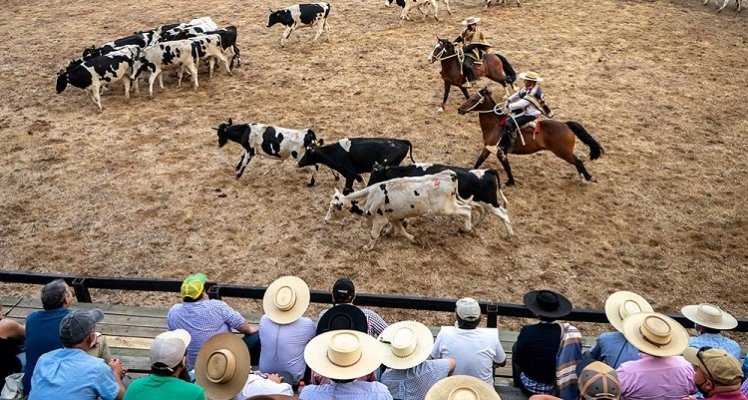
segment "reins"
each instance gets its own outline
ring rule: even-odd
[[[439,53],[439,54],[434,57],[436,61],[441,61],[449,59],[455,57],[457,57],[461,65],[464,61],[464,52],[460,49],[456,49],[454,50],[454,54],[448,55],[450,56],[442,57],[442,56],[447,50],[446,46],[442,44],[442,49]],[[433,56],[433,51],[432,54]]]
[[[519,125],[514,117],[509,112],[505,113],[500,113],[500,106],[497,102],[492,109],[486,110],[474,110],[477,106],[483,103],[486,97],[479,92],[480,99],[473,105],[464,112],[469,113],[476,113],[481,114],[492,113],[499,117],[505,115],[510,118],[514,121],[515,128],[521,141],[523,146],[527,145],[526,144]]]

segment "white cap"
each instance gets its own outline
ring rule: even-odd
[[[169,368],[174,368],[180,363],[185,355],[187,347],[191,341],[191,336],[185,329],[178,329],[173,331],[169,331],[159,334],[154,340],[150,349],[150,358],[151,366],[159,362]]]
[[[463,298],[457,301],[456,306],[456,312],[459,318],[465,321],[471,322],[476,321],[481,318],[481,311],[479,303],[475,299],[467,297],[468,298]]]

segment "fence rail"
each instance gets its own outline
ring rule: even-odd
[[[90,289],[109,289],[129,291],[179,292],[182,281],[133,278],[125,278],[38,273],[34,273],[18,271],[0,270],[0,282],[43,285],[55,279],[63,279],[73,288],[79,302],[92,302]],[[454,312],[456,299],[357,293],[355,304],[363,306],[442,312]],[[214,282],[206,282],[206,292],[210,298],[217,299],[228,297],[255,299],[262,299],[266,286],[226,285]],[[497,316],[533,318],[532,312],[523,305],[486,301],[479,301],[482,312],[487,314],[487,327],[497,327]],[[563,320],[598,323],[608,323],[604,311],[576,308]],[[311,303],[332,303],[330,292],[312,290],[310,298]],[[667,314],[688,328],[694,324],[681,315]],[[737,328],[733,331],[748,332],[748,319],[739,319]]]

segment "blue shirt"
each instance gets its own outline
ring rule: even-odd
[[[601,334],[597,339],[595,346],[589,351],[589,355],[596,360],[601,361],[615,369],[619,367],[622,363],[640,359],[640,351],[627,341],[622,333],[616,331]]]
[[[25,340],[26,358],[26,364],[23,370],[24,374],[22,381],[26,394],[30,393],[32,386],[32,378],[35,367],[39,358],[44,354],[53,350],[60,349],[64,346],[59,337],[60,324],[62,319],[70,312],[67,308],[60,308],[53,310],[44,310],[31,313],[26,320],[26,336]]]
[[[83,350],[72,348],[64,348],[49,352],[41,356],[37,363],[32,380],[33,389],[28,400],[64,399],[69,400],[95,400],[98,396],[105,400],[114,400],[118,396],[120,387],[114,376],[112,369],[100,359],[86,354]]]
[[[377,382],[370,382],[355,381],[347,383],[335,383],[320,385],[306,385],[299,395],[299,400],[327,400],[331,399],[340,400],[392,400],[393,397],[384,384]]]
[[[381,382],[387,386],[394,399],[403,400],[424,400],[427,393],[431,387],[441,380],[448,377],[449,373],[449,360],[445,359],[439,359],[435,360],[427,360],[417,366],[404,370],[388,369],[381,375]]]
[[[265,373],[276,373],[285,371],[292,375],[294,382],[298,382],[303,377],[306,367],[304,356],[304,349],[308,342],[316,336],[316,325],[310,318],[302,317],[291,323],[282,325],[273,322],[266,314],[260,318],[259,328],[261,348],[259,362],[259,370]]]
[[[700,348],[706,346],[721,349],[734,356],[737,360],[741,360],[741,349],[737,342],[731,339],[725,337],[720,334],[707,333],[703,333],[699,336],[693,337],[690,338],[690,347]]]

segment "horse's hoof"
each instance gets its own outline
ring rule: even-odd
[[[437,111],[437,113],[442,113],[444,112],[444,108],[443,107],[439,107]]]
[[[509,180],[511,181],[507,181],[505,185],[508,186],[513,186],[515,185],[515,181],[513,180]]]

